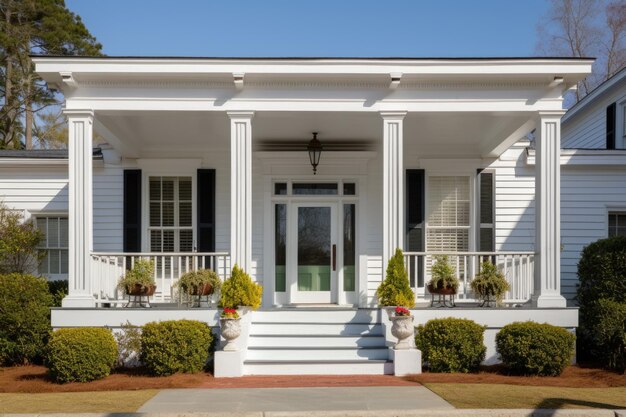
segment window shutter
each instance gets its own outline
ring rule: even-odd
[[[424,250],[424,228],[425,206],[425,174],[424,170],[418,169],[410,169],[406,171],[406,247],[406,251],[421,252]],[[419,258],[417,268],[412,264],[408,266],[409,270],[410,283],[412,287],[416,287],[416,279],[419,287],[424,287],[423,268],[423,258]]]
[[[477,245],[479,251],[488,252],[493,252],[495,249],[495,209],[494,205],[495,197],[495,172],[492,170],[479,170],[478,175],[478,201],[479,233]]]
[[[198,245],[197,251],[202,252],[215,252],[215,169],[199,169],[197,172],[197,197],[198,201],[197,208],[197,218],[198,223],[197,227]]]
[[[141,252],[141,170],[136,170],[124,170],[123,211],[123,248],[124,252]]]
[[[606,149],[615,149],[616,147],[615,141],[616,131],[616,103],[613,103],[606,108]]]

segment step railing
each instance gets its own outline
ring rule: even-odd
[[[187,272],[200,269],[210,269],[216,272],[222,281],[230,275],[230,261],[228,252],[185,252],[159,253],[155,252],[135,253],[113,253],[103,252],[99,253],[93,252],[91,256],[91,289],[98,304],[124,299],[124,293],[118,289],[118,282],[128,269],[132,269],[137,259],[150,260],[154,262],[154,277],[157,287],[153,300],[160,302],[174,302],[175,285],[181,275]]]
[[[456,276],[460,283],[456,300],[478,302],[469,285],[481,268],[481,262],[488,260],[501,270],[510,286],[510,290],[505,294],[503,302],[508,304],[523,303],[529,301],[533,293],[534,275],[534,252],[417,252],[404,252],[404,258],[411,285],[418,299],[430,298],[427,285],[431,277],[431,267],[436,262],[435,257],[444,255],[448,257],[450,264],[454,267]]]

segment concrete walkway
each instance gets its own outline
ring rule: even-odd
[[[164,413],[175,412],[245,412],[288,411],[395,410],[454,409],[450,404],[423,386],[399,387],[342,387],[320,388],[251,388],[228,389],[171,389],[163,390],[143,405],[138,411]]]

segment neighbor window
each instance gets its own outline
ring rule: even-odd
[[[45,256],[38,268],[39,274],[44,275],[52,279],[62,279],[67,278],[68,270],[68,218],[63,216],[36,216],[36,227],[43,233],[44,237],[40,245],[40,249],[45,251]]]
[[[619,236],[626,236],[626,211],[621,212],[609,212],[608,217],[608,237]]]
[[[189,252],[193,250],[192,201],[192,177],[149,177],[149,236],[150,252]]]

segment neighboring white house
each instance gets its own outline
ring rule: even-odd
[[[418,324],[434,317],[468,317],[487,326],[488,362],[496,361],[493,339],[498,328],[513,321],[533,319],[573,329],[578,325],[577,309],[565,307],[573,292],[569,259],[563,256],[563,292],[561,286],[561,243],[568,258],[575,244],[560,240],[560,123],[563,95],[590,72],[592,60],[551,58],[445,59],[189,58],[35,57],[36,70],[46,82],[64,91],[69,128],[69,159],[53,152],[0,152],[0,189],[7,205],[27,211],[46,232],[49,255],[41,273],[69,278],[70,292],[61,309],[52,310],[53,327],[122,324],[174,318],[196,318],[216,325],[216,310],[178,308],[172,287],[181,272],[206,265],[225,277],[236,262],[264,287],[262,311],[251,314],[241,373],[379,373],[390,371],[382,316],[374,298],[388,259],[396,247],[403,249],[419,308],[414,313]],[[124,309],[115,284],[130,261],[148,255],[157,262],[157,295],[152,309]],[[448,253],[462,282],[456,309],[430,309],[426,286],[433,254]],[[478,309],[468,284],[485,256],[496,261],[512,285],[502,309]],[[324,147],[315,176],[306,149],[314,131]],[[110,144],[93,154],[91,141],[94,129]],[[536,128],[535,153],[523,138]],[[563,224],[571,225],[563,200]],[[563,199],[570,190],[563,184]]]

